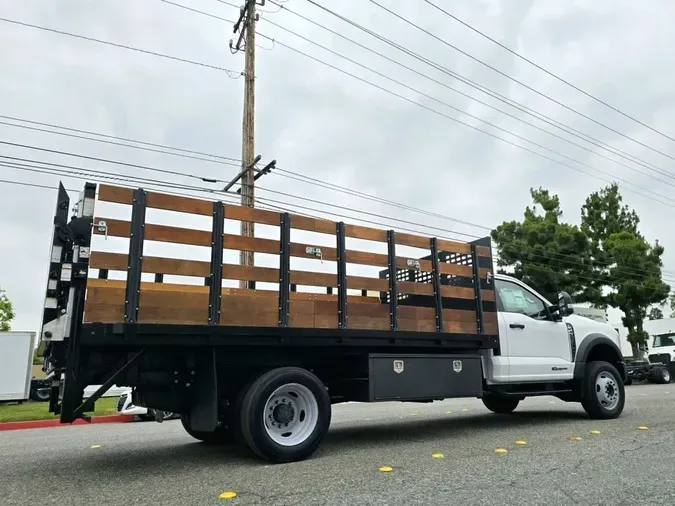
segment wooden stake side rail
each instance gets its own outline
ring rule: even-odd
[[[473,243],[462,243],[264,210],[246,208],[200,199],[100,185],[98,200],[133,206],[132,221],[95,217],[93,230],[95,234],[129,239],[129,253],[91,251],[90,267],[99,270],[99,279],[89,279],[84,319],[88,323],[151,323],[313,328],[318,329],[361,329],[497,335],[497,318],[489,238]],[[146,207],[212,217],[212,231],[184,228],[145,222]],[[143,255],[143,243],[152,241],[206,247],[211,250],[211,262]],[[279,227],[279,239],[249,238],[223,232],[225,220],[247,221]],[[273,254],[279,257],[278,267],[241,266],[223,262],[223,249]],[[290,270],[290,257],[337,262],[336,273]],[[289,242],[291,229],[332,235],[335,247]],[[389,254],[344,249],[345,237],[387,243]],[[348,264],[364,265],[386,270],[394,276],[393,280],[347,274]],[[279,284],[279,290],[222,288],[222,280],[239,280]],[[418,248],[434,254],[424,258],[410,258],[396,255],[396,245]],[[201,284],[175,284],[162,282],[165,274],[201,278]],[[327,293],[297,292],[297,286],[323,287]],[[126,272],[126,280],[107,279],[110,271]],[[155,283],[141,281],[141,273],[155,273]],[[362,290],[362,296],[348,295],[346,290]],[[418,274],[402,278],[404,271]],[[377,296],[369,296],[368,292],[377,292]],[[389,303],[382,301],[389,294]]]

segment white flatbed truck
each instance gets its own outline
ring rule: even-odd
[[[343,402],[413,401],[423,402],[460,397],[478,397],[493,413],[508,414],[527,396],[552,395],[569,402],[579,402],[591,418],[616,418],[623,412],[625,370],[616,330],[609,325],[573,315],[568,294],[560,293],[557,302],[548,301],[517,279],[493,273],[490,238],[462,243],[184,197],[136,189],[87,183],[71,218],[67,193],[60,187],[56,213],[50,271],[41,339],[47,342],[45,367],[55,381],[49,407],[67,423],[90,413],[97,398],[113,384],[133,388],[133,404],[151,409],[179,414],[186,431],[198,440],[218,445],[236,441],[272,463],[305,459],[315,451],[329,428],[332,404]],[[203,247],[211,261],[152,256],[143,250],[159,242]],[[243,237],[226,231],[230,221],[243,221],[278,227],[276,239]],[[230,250],[278,255],[275,266],[245,266],[224,260]],[[180,213],[208,220],[210,230],[175,227]],[[334,265],[333,272],[291,269],[291,259]],[[386,254],[359,250],[346,242],[354,240],[385,243]],[[106,217],[105,203],[123,210],[128,221]],[[123,241],[125,253],[103,250],[114,241]],[[197,283],[169,282],[169,276],[193,276]],[[357,267],[374,267],[377,276],[355,275]],[[102,384],[87,400],[82,397],[85,385]],[[408,247],[427,251],[417,257],[400,253]],[[322,239],[290,240],[297,232]],[[224,279],[244,282],[239,288],[223,285]]]

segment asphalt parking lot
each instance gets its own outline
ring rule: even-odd
[[[331,430],[318,453],[306,462],[273,466],[256,460],[237,448],[209,448],[186,436],[179,421],[97,425],[0,432],[0,505],[54,504],[66,505],[199,505],[222,504],[261,505],[404,505],[416,504],[637,505],[675,504],[675,384],[627,386],[628,399],[624,415],[616,420],[596,422],[588,419],[580,406],[549,398],[527,399],[513,415],[504,417],[489,413],[478,400],[454,400],[431,404],[336,405]],[[238,497],[229,500],[218,498],[225,491],[235,491]],[[382,466],[391,466],[391,472],[380,472]]]

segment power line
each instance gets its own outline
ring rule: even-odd
[[[33,165],[0,163],[0,166],[26,171],[77,178],[88,175],[87,172],[94,173],[100,178],[126,182],[138,182],[145,185],[149,182],[154,185],[166,188],[190,190],[213,195],[222,195],[221,191],[217,190],[191,186],[175,182],[157,182],[156,180],[123,174],[114,176],[95,170],[69,166],[73,171],[50,167],[46,168]],[[358,212],[361,216],[356,219],[362,222],[388,227],[390,225],[363,218],[363,214],[427,229],[432,229],[477,239],[481,236],[459,232],[439,227],[431,226],[366,211],[338,205],[287,193],[264,189],[270,192],[339,209]],[[340,217],[344,217],[344,214],[276,200],[264,198],[256,198],[256,201],[293,205],[298,208],[319,212]],[[552,258],[534,253],[532,256],[576,266],[586,267],[586,265],[575,260],[569,260],[567,255],[557,254],[557,256],[566,258]],[[621,270],[629,274],[647,272],[637,269],[625,268]],[[397,229],[417,233],[421,232],[417,230],[398,226]],[[451,240],[458,240],[453,237],[445,237]],[[662,271],[662,276],[667,275],[667,271]]]
[[[230,69],[192,60],[138,48],[130,46],[72,33],[19,21],[0,17],[0,21],[53,33],[116,47],[158,57],[175,61],[181,62],[225,72],[233,76],[241,76],[243,72],[238,72]]]
[[[562,78],[515,51],[466,22],[462,20],[448,11],[440,7],[429,0],[422,0],[426,3],[478,34],[509,52],[518,58],[526,62],[540,70],[559,81],[567,85],[586,96],[627,118],[656,133],[674,142],[675,139],[664,133],[639,120],[634,117],[623,112],[610,104],[578,87],[570,82]]]
[[[642,187],[597,168],[591,165],[561,153],[497,125],[460,109],[448,103],[436,98],[376,70],[299,34],[268,19],[267,22],[299,38],[335,55],[345,60],[377,75],[424,97],[440,104],[501,131],[540,148],[591,169],[607,175],[625,183],[630,184],[649,192],[659,197],[670,199],[666,196]],[[627,165],[616,162],[638,173],[654,179],[659,182],[675,187],[675,184],[661,180],[652,175]],[[577,146],[592,152],[591,150],[575,143],[571,143]],[[556,136],[564,140],[564,138]]]
[[[279,6],[280,10],[284,10],[349,42],[419,76],[429,80],[451,91],[538,130],[607,160],[632,170],[634,168],[589,148],[543,128],[535,124],[468,94],[443,82],[415,69],[368,46],[360,43],[283,5],[279,5],[270,0],[274,4]],[[572,129],[550,121],[538,113],[536,115],[516,103],[509,103],[504,100],[501,100],[509,105],[537,119],[603,150],[644,167],[651,171],[658,173],[667,177],[675,179],[675,175],[630,155],[623,154],[620,150],[607,145],[596,139],[585,134],[577,133]],[[468,81],[464,81],[465,77],[452,73],[453,77],[499,100],[499,96],[493,96],[491,92],[485,91]],[[268,19],[268,22],[288,31],[288,30]]]
[[[173,189],[189,190],[204,193],[217,194],[222,198],[234,200],[236,202],[237,198],[232,195],[222,195],[219,191],[181,185],[172,186],[168,184],[153,182],[153,185]],[[521,264],[524,266],[558,274],[562,273],[549,265],[520,260]],[[265,205],[285,212],[289,212],[306,216],[318,219],[326,219],[319,216],[304,213],[300,213],[294,209],[267,204]],[[599,281],[605,281],[603,277],[583,276],[573,274],[571,275],[580,280]],[[306,206],[301,206],[295,205],[296,208],[309,209],[321,213],[332,215],[336,215],[342,217],[343,215],[328,211],[310,208]],[[360,218],[356,218],[357,221],[373,224],[380,226],[389,227],[388,224]],[[166,190],[162,187],[161,192],[182,196],[196,197],[195,195]],[[408,231],[415,233],[426,233],[426,232],[408,228],[398,227],[399,230]],[[135,176],[128,178],[113,178],[116,179],[121,179],[125,182],[134,182]],[[620,276],[614,276],[615,279],[623,280],[627,280],[632,278],[624,278]],[[70,175],[66,175],[75,179],[86,180],[80,177]],[[18,183],[27,186],[36,186],[30,183]],[[457,240],[450,237],[438,237],[451,240]],[[282,204],[294,206],[294,204],[279,202]],[[667,277],[662,274],[662,279],[668,280]],[[42,185],[37,185],[42,188],[50,188]],[[149,187],[145,187],[151,191],[155,188]],[[256,200],[264,201],[268,199],[262,199],[256,198]],[[416,224],[424,228],[425,226],[421,224]],[[17,182],[8,182],[12,184]],[[280,201],[271,201],[275,203]],[[498,257],[492,257],[498,260]]]
[[[504,72],[461,49],[395,12],[373,0],[369,0],[370,2],[399,19],[407,24],[412,26],[442,43],[508,79],[535,93],[540,96],[547,99],[569,111],[574,113],[627,139],[662,155],[663,156],[675,161],[675,157],[648,145],[592,118],[585,114],[542,92],[541,92]],[[317,5],[313,0],[306,0],[311,3]]]
[[[137,146],[104,139],[99,139],[65,132],[61,132],[25,125],[21,125],[0,121],[1,125],[53,134],[73,138],[92,141],[101,143],[151,152],[190,159],[234,166],[239,166],[239,164],[211,158],[202,157],[180,153],[172,152],[160,149],[155,149],[143,146]]]
[[[672,177],[673,175],[664,171],[656,166],[620,149],[603,142],[598,139],[567,125],[513,100],[506,96],[490,88],[457,73],[440,64],[425,57],[381,35],[326,7],[315,3],[316,6],[342,21],[387,44],[429,66],[503,103],[552,126],[566,133],[580,138],[609,152],[632,162],[654,170],[666,176]]]
[[[154,171],[160,173],[182,176],[197,179],[209,183],[216,183],[227,182],[224,180],[207,178],[191,174],[187,174],[179,172],[142,165],[113,160],[98,157],[94,157],[75,153],[22,144],[5,141],[0,141],[1,144],[22,148],[79,158],[124,166],[146,170]],[[0,155],[0,158],[6,158],[15,159],[17,158]]]
[[[43,189],[56,190],[55,186],[42,185],[33,183],[0,179],[0,184],[8,184],[20,186],[38,188]],[[71,192],[79,192],[79,190],[70,189],[66,189],[66,191]]]
[[[286,173],[295,175],[300,177],[295,177],[285,174],[279,174],[292,179],[303,181],[309,184],[313,184],[349,194],[401,208],[461,223],[470,226],[490,230],[492,228],[456,219],[451,217],[430,212],[370,195],[366,193],[329,183],[284,169],[278,168]],[[120,173],[120,177],[108,176],[108,173],[83,168],[70,165],[59,164],[51,162],[45,162],[22,158],[0,155],[0,158],[15,160],[22,162],[31,162],[79,171],[78,174],[82,174],[87,171],[108,177],[115,180],[124,180],[124,175]],[[265,188],[260,189],[264,191],[274,192],[294,198],[308,200],[304,197]],[[460,235],[479,238],[479,236],[436,227],[436,228]],[[185,173],[172,171],[173,175],[203,179],[196,176]],[[157,170],[162,171],[162,169],[142,166],[134,166],[143,170]],[[193,188],[198,191],[207,191],[212,193],[216,190],[210,190],[199,188]],[[135,178],[144,182],[156,180],[145,178]],[[124,163],[111,160],[104,160],[109,163]],[[53,174],[50,172],[44,172],[44,167],[38,167],[44,173]],[[329,205],[333,204],[316,201],[318,203]],[[81,156],[74,153],[70,154],[74,156]],[[174,184],[164,186],[175,187]],[[22,164],[15,164],[19,166],[27,166]],[[305,181],[301,178],[312,180],[310,181]],[[424,225],[417,224],[419,227]]]
[[[560,161],[516,143],[457,119],[437,110],[423,104],[418,103],[411,99],[335,66],[284,43],[278,40],[258,32],[259,35],[270,40],[274,40],[275,43],[292,51],[315,61],[396,97],[412,104],[423,108],[427,110],[452,121],[463,125],[508,144],[533,154],[557,164],[598,179],[607,183],[612,184],[613,182],[579,168]],[[602,170],[593,168],[596,171],[607,175],[613,178],[654,194],[658,196],[671,200],[670,198],[620,178],[614,176]],[[675,204],[657,200],[638,191],[628,188],[627,190],[659,203],[673,207]],[[550,149],[533,142],[526,139],[525,140],[531,143],[570,159],[578,163],[585,164],[569,157],[560,154]],[[490,123],[485,122],[501,130],[503,129]],[[510,134],[520,138],[522,137],[507,131]]]

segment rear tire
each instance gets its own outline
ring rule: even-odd
[[[234,437],[232,431],[227,427],[223,425],[218,425],[214,431],[196,431],[191,429],[189,423],[188,415],[181,415],[181,422],[185,430],[191,437],[209,445],[224,445],[234,443]]]
[[[658,367],[653,370],[651,376],[653,378],[653,382],[659,384],[666,384],[670,383],[671,379],[670,372],[667,367],[663,366],[664,367]]]
[[[244,442],[253,453],[274,463],[280,463],[304,460],[315,452],[328,430],[331,419],[331,402],[325,387],[321,380],[307,370],[296,367],[283,367],[266,372],[253,381],[242,395],[238,411],[239,430]]]
[[[610,419],[617,418],[622,413],[625,403],[625,393],[624,384],[616,368],[609,362],[597,361],[588,363],[585,370],[585,375],[582,381],[582,405],[589,416],[594,419]]]
[[[515,410],[521,400],[516,397],[506,397],[493,394],[489,394],[481,398],[486,408],[495,413],[500,414],[510,414]]]

